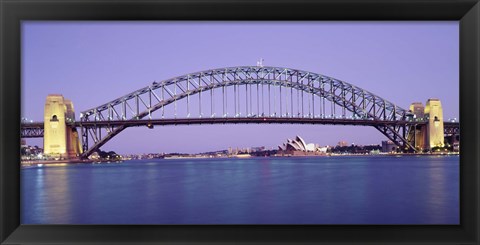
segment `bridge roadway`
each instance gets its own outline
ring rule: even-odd
[[[92,127],[99,128],[108,128],[120,126],[135,127],[144,126],[151,127],[155,126],[174,125],[207,124],[309,124],[332,125],[376,126],[402,126],[421,125],[426,124],[426,122],[396,121],[371,120],[353,119],[329,118],[299,118],[277,117],[237,117],[233,118],[213,117],[206,117],[204,118],[179,118],[157,119],[125,120],[97,121],[90,121],[67,123],[67,124],[78,128],[83,127],[88,128]],[[22,138],[28,138],[43,137],[43,132],[44,122],[34,122],[32,123],[21,123]],[[444,122],[444,129],[459,129],[459,122]]]

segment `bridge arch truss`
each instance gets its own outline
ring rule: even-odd
[[[403,149],[415,150],[406,138],[409,129],[406,110],[370,92],[343,81],[316,73],[293,69],[277,67],[243,66],[208,70],[177,77],[159,82],[154,82],[145,87],[94,108],[81,112],[80,123],[84,153],[82,157],[87,157],[130,125],[117,122],[145,119],[198,118],[269,118],[296,119],[300,118],[329,121],[340,119],[354,125],[359,121],[372,121],[371,125]],[[299,120],[290,120],[294,123]]]

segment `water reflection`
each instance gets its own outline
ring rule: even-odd
[[[27,224],[250,224],[458,224],[458,158],[398,157],[306,157],[300,158],[208,159],[130,161],[118,164],[75,165],[22,169],[22,223]]]
[[[32,186],[34,191],[32,192],[28,192],[31,196],[22,198],[23,203],[22,208],[26,214],[30,214],[36,217],[36,219],[41,220],[40,223],[49,223],[68,224],[72,222],[71,217],[72,213],[71,202],[71,192],[69,188],[68,175],[67,171],[65,167],[48,167],[45,166],[28,169],[31,173],[32,171],[35,180]]]
[[[432,223],[443,223],[448,222],[447,216],[449,212],[449,205],[448,198],[453,193],[449,191],[449,188],[453,188],[458,187],[458,181],[455,177],[449,178],[447,171],[451,171],[449,166],[442,166],[441,158],[435,161],[430,161],[428,167],[428,192],[426,193],[428,196],[428,203],[429,211]],[[458,199],[458,195],[453,195],[456,196]],[[449,176],[451,177],[455,175]]]

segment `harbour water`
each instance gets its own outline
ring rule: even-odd
[[[294,157],[276,158],[168,159],[133,160],[120,163],[78,164],[59,166],[35,166],[21,168],[21,223],[26,224],[459,224],[459,156],[339,156],[335,157]]]

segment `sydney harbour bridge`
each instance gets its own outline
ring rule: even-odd
[[[156,125],[228,124],[296,124],[353,125],[374,127],[404,151],[411,152],[419,151],[417,135],[432,122],[429,117],[419,117],[413,112],[355,85],[327,76],[312,72],[286,68],[256,65],[222,68],[193,73],[154,83],[96,107],[80,112],[80,120],[75,120],[74,116],[55,115],[54,120],[63,120],[66,130],[74,132],[81,140],[80,158],[86,158],[128,127],[141,126],[152,128]],[[22,123],[21,138],[44,137],[46,122]],[[459,135],[459,122],[443,122],[443,115],[434,120],[442,119],[442,135]],[[47,120],[52,115],[46,115]]]

